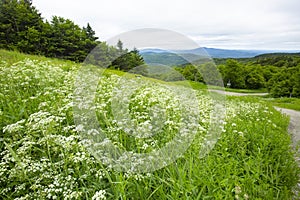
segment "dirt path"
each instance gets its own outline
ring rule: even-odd
[[[300,140],[300,111],[298,111],[287,109],[276,107],[275,108],[275,109],[286,115],[290,117],[290,122],[288,130],[291,135],[292,135],[293,143],[293,144],[295,148],[298,143],[299,145]],[[299,161],[300,163],[300,160]]]

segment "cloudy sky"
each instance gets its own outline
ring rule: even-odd
[[[178,32],[185,35],[198,43],[200,46],[231,49],[275,49],[300,50],[300,0],[179,0],[107,0],[103,1],[97,0],[33,0],[33,3],[42,14],[45,19],[51,19],[51,16],[56,15],[68,18],[81,26],[85,26],[89,22],[97,34],[101,41],[105,41],[119,34],[124,32],[142,28],[160,28],[167,29]]]

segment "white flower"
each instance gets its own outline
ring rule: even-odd
[[[242,191],[241,187],[237,185],[236,187],[235,185],[235,192],[236,194],[240,194]]]
[[[104,190],[100,190],[96,192],[92,198],[92,200],[102,200],[107,198],[105,196],[106,192],[105,190]]]
[[[21,120],[13,124],[8,125],[3,128],[3,132],[5,133],[6,132],[10,133],[15,132],[22,129],[23,127],[23,125],[25,122],[24,118],[23,120]]]
[[[84,126],[81,124],[77,126],[76,126],[75,130],[76,128],[76,131],[81,132],[84,130]]]

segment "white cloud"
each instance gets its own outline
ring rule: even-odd
[[[96,31],[101,40],[106,40],[125,31],[129,31],[140,28],[162,28],[172,30],[186,35],[195,40],[202,46],[225,48],[232,48],[269,49],[273,48],[280,49],[300,49],[300,14],[297,9],[300,8],[300,1],[296,0],[246,0],[242,1],[238,0],[155,0],[148,1],[134,0],[119,1],[115,0],[104,1],[94,0],[87,0],[83,1],[75,0],[54,0],[50,1],[44,0],[38,0],[33,2],[34,4],[44,17],[48,19],[53,15],[57,15],[71,19],[82,26],[86,25],[88,21]]]

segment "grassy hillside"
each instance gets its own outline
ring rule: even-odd
[[[103,71],[95,68],[84,80],[75,79],[80,68],[80,64],[34,56],[30,56],[13,52],[0,51],[0,130],[1,134],[0,151],[0,199],[291,199],[293,195],[293,188],[297,183],[299,170],[290,147],[290,137],[286,131],[289,121],[271,106],[259,100],[251,98],[226,98],[226,113],[219,110],[219,115],[211,115],[214,108],[220,108],[220,98],[213,99],[202,90],[204,85],[192,84],[194,90],[187,88],[184,82],[168,83],[111,70]],[[89,102],[89,95],[79,95],[89,90],[87,83],[94,76],[103,74],[96,86],[95,100]],[[90,111],[94,111],[99,129],[93,129],[89,126],[94,121],[89,121]]]

